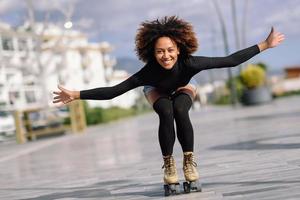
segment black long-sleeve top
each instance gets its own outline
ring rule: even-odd
[[[224,68],[236,66],[248,60],[260,52],[258,45],[255,45],[239,51],[235,53],[225,57],[214,57],[194,56],[190,56],[184,60],[179,57],[177,61],[171,69],[166,69],[159,65],[156,60],[148,63],[139,71],[121,83],[111,87],[102,87],[93,89],[85,90],[80,91],[80,99],[85,99],[102,100],[111,99],[139,86],[149,85],[155,87],[160,91],[166,94],[170,94],[180,87],[184,86],[189,83],[190,79],[196,74],[203,70],[215,68]]]

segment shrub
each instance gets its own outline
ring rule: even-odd
[[[86,101],[84,101],[84,107],[86,118],[86,120],[88,125],[92,125],[96,124],[103,123],[115,120],[126,117],[135,115],[139,113],[138,111],[133,108],[127,109],[117,107],[103,108],[97,107],[93,108],[89,107]]]
[[[230,89],[230,85],[233,84],[235,85],[236,93],[238,99],[240,99],[242,95],[244,87],[243,83],[242,82],[240,77],[238,76],[232,78],[228,80],[227,79],[226,86],[228,89],[229,91]]]
[[[230,98],[231,97],[227,94],[228,95],[223,95],[218,98],[214,103],[214,104],[219,105],[229,105],[231,103]]]
[[[266,78],[266,74],[264,70],[260,67],[258,65],[254,65],[250,64],[243,70],[242,71],[240,75],[241,79],[241,80],[243,84],[246,88],[251,89],[257,88],[263,85],[264,85]]]
[[[261,62],[259,62],[255,64],[257,65],[257,66],[261,68],[266,72],[267,72],[268,67],[265,63]]]

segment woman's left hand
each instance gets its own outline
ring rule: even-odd
[[[274,26],[273,28],[272,26],[271,31],[266,40],[267,48],[272,48],[278,46],[285,38],[285,36],[281,33],[274,30]]]
[[[269,48],[272,48],[278,46],[285,38],[285,37],[282,33],[275,31],[273,27],[272,26],[271,31],[268,36],[266,40],[258,44],[258,46],[260,50],[260,52],[261,52]]]

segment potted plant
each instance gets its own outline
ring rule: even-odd
[[[242,97],[241,99],[243,104],[248,105],[252,105],[264,103],[269,102],[272,100],[272,96],[270,91],[268,87],[266,85],[266,73],[264,69],[258,65],[249,64],[244,70],[242,70],[240,75],[241,81],[245,87],[243,91]]]

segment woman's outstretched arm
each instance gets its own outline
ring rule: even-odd
[[[120,95],[124,93],[141,85],[140,83],[135,76],[136,75],[133,75],[126,80],[114,86],[108,87],[102,87],[93,89],[85,90],[80,91],[80,99],[93,100],[106,100],[111,99]]]
[[[96,100],[104,100],[111,99],[124,93],[141,85],[141,83],[138,79],[136,74],[135,74],[119,84],[109,87],[103,87],[86,90],[78,91],[72,91],[65,88],[59,85],[58,87],[59,91],[56,91],[52,93],[56,95],[54,98],[53,103],[67,104],[68,103],[72,101],[77,99]]]
[[[194,56],[190,58],[188,62],[189,62],[190,66],[194,69],[194,73],[196,73],[202,70],[216,68],[220,68],[233,67],[238,65],[248,60],[259,53],[267,49],[275,47],[279,45],[284,39],[284,35],[280,32],[276,32],[273,27],[272,27],[271,31],[267,38],[262,42],[258,44],[236,52],[228,56],[224,57],[212,57]]]

